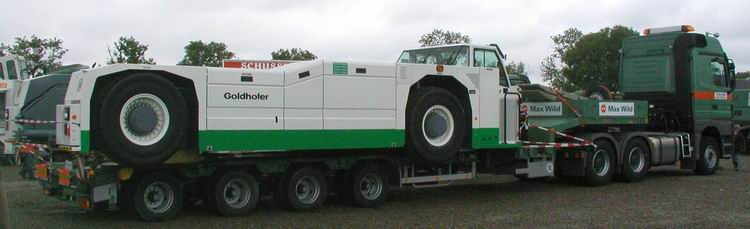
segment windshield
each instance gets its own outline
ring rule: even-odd
[[[451,65],[468,66],[469,63],[468,46],[455,46],[451,47],[442,47],[403,51],[399,59],[399,63],[428,64],[436,64]]]

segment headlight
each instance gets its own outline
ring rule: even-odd
[[[7,121],[8,120],[10,115],[9,113],[9,109],[6,108],[4,113],[4,117]]]
[[[68,121],[69,119],[70,108],[66,107],[65,109],[64,107],[64,111],[63,116],[64,120]]]

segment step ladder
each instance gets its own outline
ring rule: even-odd
[[[681,151],[680,153],[683,159],[688,158],[692,158],[693,147],[690,140],[691,139],[689,134],[680,134],[679,137],[679,142],[680,146],[681,146],[679,150]]]

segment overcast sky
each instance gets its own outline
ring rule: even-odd
[[[270,53],[276,49],[297,47],[310,50],[320,58],[367,61],[394,62],[402,49],[417,47],[419,36],[436,28],[464,33],[480,44],[498,43],[511,61],[522,61],[527,64],[533,81],[540,83],[538,66],[542,59],[551,53],[553,44],[549,37],[560,33],[569,27],[576,27],[586,33],[617,24],[631,27],[638,31],[651,27],[690,24],[699,32],[719,32],[725,50],[737,63],[739,72],[750,70],[750,16],[750,1],[694,0],[667,1],[629,0],[597,1],[576,0],[554,1],[399,1],[383,0],[301,1],[281,0],[259,1],[197,1],[193,0],[171,1],[142,0],[66,1],[2,0],[0,4],[3,14],[0,25],[0,42],[11,43],[14,37],[36,35],[43,38],[58,37],[69,51],[63,58],[64,64],[82,64],[103,63],[107,57],[107,48],[120,36],[131,36],[150,46],[146,57],[153,57],[158,64],[174,65],[183,57],[183,46],[192,40],[225,42],[240,59],[270,59]]]

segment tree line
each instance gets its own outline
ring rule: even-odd
[[[44,75],[63,67],[62,58],[69,50],[63,47],[63,41],[55,37],[49,38],[41,38],[33,35],[29,37],[17,37],[12,44],[0,43],[0,56],[13,55],[21,56],[25,58],[27,66],[26,70],[29,75],[34,77]],[[198,40],[189,42],[184,48],[184,56],[176,65],[195,66],[207,66],[216,67],[221,66],[223,60],[235,58],[236,54],[228,49],[225,43],[212,41],[208,42]],[[108,56],[106,60],[107,64],[125,63],[130,64],[156,64],[155,58],[147,57],[149,46],[137,40],[133,36],[123,37],[118,38],[107,50]],[[297,48],[290,49],[280,49],[271,53],[271,59],[276,60],[313,60],[318,57],[308,50]]]
[[[595,32],[585,34],[577,28],[569,28],[562,33],[550,37],[553,45],[553,52],[540,62],[540,78],[552,87],[567,91],[584,90],[603,85],[615,91],[618,87],[618,78],[620,62],[619,51],[625,38],[640,34],[629,27],[615,24],[615,26],[603,28]],[[63,42],[57,38],[40,38],[33,35],[29,37],[17,37],[12,44],[0,43],[0,56],[11,54],[25,57],[29,74],[33,76],[43,75],[62,66],[61,57],[69,51],[62,46]],[[236,58],[235,52],[231,51],[225,43],[212,41],[208,42],[198,40],[189,42],[184,48],[184,55],[177,65],[221,67],[222,60]],[[149,46],[138,41],[132,36],[118,38],[107,50],[108,55],[107,63],[156,64],[155,59],[146,56]],[[469,43],[473,40],[468,35],[447,30],[435,29],[420,36],[418,42],[423,47],[450,44]],[[271,60],[314,60],[318,57],[308,50],[297,48],[281,49],[271,52]],[[507,73],[528,75],[524,61],[510,61],[505,63]],[[741,79],[750,78],[750,72],[741,72],[736,75]]]

